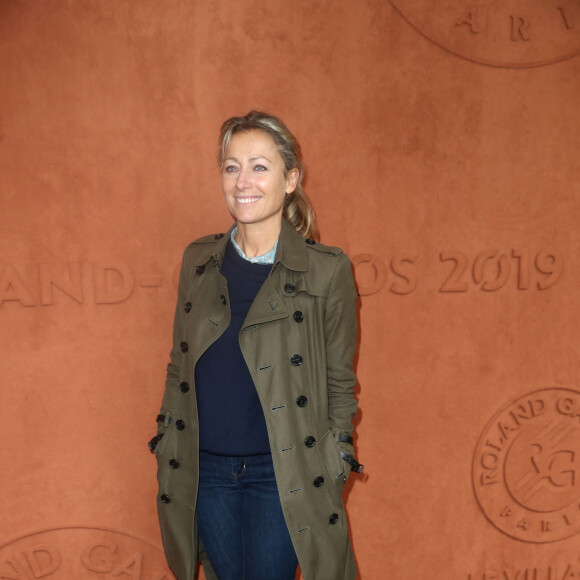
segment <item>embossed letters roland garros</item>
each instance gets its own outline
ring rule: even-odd
[[[445,250],[428,260],[408,251],[398,251],[386,256],[365,253],[351,256],[359,294],[363,297],[386,291],[399,296],[407,295],[428,284],[428,289],[445,293],[460,293],[470,291],[496,292],[505,288],[521,290],[546,290],[552,287],[561,279],[564,269],[564,255],[553,249],[533,250],[518,248],[503,251],[496,248],[488,248],[471,255],[459,250]],[[23,265],[0,264],[0,309],[6,304],[18,304],[23,307],[46,306],[69,304],[88,304],[109,305],[124,302],[139,288],[160,288],[167,281],[176,288],[179,272],[178,264],[171,275],[154,274],[138,275],[123,261],[109,260],[105,262],[85,263],[75,262],[48,264],[44,263]],[[425,270],[431,270],[438,265],[440,272],[436,281],[425,281]]]
[[[473,459],[472,472],[474,491],[482,511],[491,523],[507,535],[526,542],[541,543],[552,542],[573,536],[580,531],[580,391],[564,388],[546,388],[523,396],[500,409],[489,422],[479,439]]]
[[[0,540],[0,580],[27,580],[43,578],[58,580],[96,579],[105,580],[122,578],[128,580],[173,580],[174,576],[168,570],[161,547],[139,538],[130,533],[95,527],[78,526],[56,528],[32,533],[9,540]]]
[[[389,0],[399,13],[419,32],[434,43],[454,54],[468,60],[495,67],[520,68],[548,65],[580,54],[580,3],[574,0],[437,0]]]

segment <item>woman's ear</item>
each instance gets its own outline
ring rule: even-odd
[[[286,194],[292,193],[296,188],[298,182],[299,174],[299,168],[293,168],[286,173]]]

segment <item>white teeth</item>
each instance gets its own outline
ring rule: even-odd
[[[236,201],[239,203],[246,204],[254,202],[258,200],[260,198],[258,197],[254,197],[252,198],[236,198]]]

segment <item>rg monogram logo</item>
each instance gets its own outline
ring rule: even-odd
[[[520,540],[539,543],[556,541],[580,532],[580,393],[571,389],[551,388],[530,393],[503,408],[493,417],[480,437],[473,460],[473,484],[480,507],[488,519],[501,531]]]

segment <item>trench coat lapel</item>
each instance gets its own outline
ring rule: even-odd
[[[256,325],[286,318],[289,314],[280,297],[280,293],[275,287],[270,276],[264,283],[253,302],[244,323],[243,328],[247,329]]]

